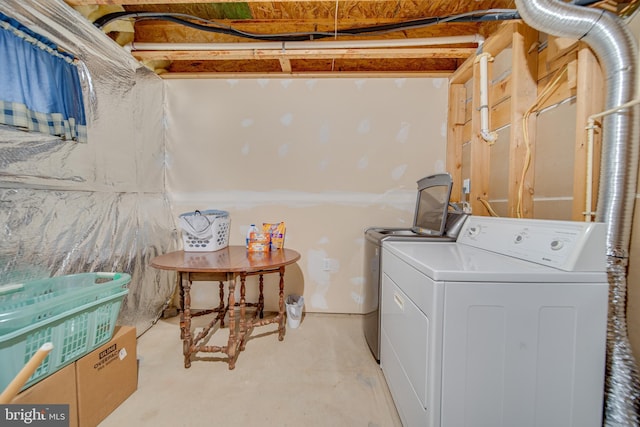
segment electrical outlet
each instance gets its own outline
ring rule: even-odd
[[[323,261],[323,271],[330,271],[331,269],[331,262],[330,258],[324,258]]]
[[[463,194],[469,194],[470,192],[470,178],[469,180],[468,178],[463,180],[462,191],[463,189]]]

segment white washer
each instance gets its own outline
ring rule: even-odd
[[[456,242],[446,243],[384,241],[382,258],[381,339],[381,366],[404,426],[570,427],[601,426],[604,382],[608,287],[606,273],[605,224],[484,217],[471,216],[465,223]]]

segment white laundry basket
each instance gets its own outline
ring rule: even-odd
[[[196,211],[184,213],[179,216],[179,224],[182,230],[183,243],[185,251],[203,252],[204,251],[216,251],[228,247],[230,224],[230,220],[228,212],[219,210],[206,210],[202,211],[196,210]]]

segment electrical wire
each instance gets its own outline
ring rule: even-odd
[[[523,198],[525,177],[530,165],[531,159],[531,144],[529,136],[529,119],[531,115],[547,98],[556,88],[561,79],[568,69],[568,64],[565,64],[547,84],[543,90],[541,91],[533,105],[524,113],[522,118],[523,130],[523,137],[525,144],[525,159],[519,185],[518,190],[518,195],[516,209],[516,214],[517,218],[522,218],[522,204]]]
[[[477,200],[481,202],[481,203],[486,209],[490,215],[495,217],[499,217],[499,216],[493,209],[490,204],[486,199],[478,197]]]
[[[596,3],[603,1],[601,0],[575,0],[571,2],[571,3],[578,6],[589,6]]]
[[[264,41],[309,41],[328,37],[345,36],[376,35],[403,30],[421,28],[443,23],[453,23],[499,21],[521,19],[516,9],[488,9],[469,12],[461,14],[443,17],[433,17],[387,24],[364,27],[359,27],[337,30],[337,25],[334,31],[326,32],[321,31],[265,34],[252,33],[239,30],[227,25],[222,25],[217,22],[186,14],[178,13],[136,12],[114,12],[103,16],[94,21],[94,26],[101,29],[112,21],[123,19],[146,20],[164,20],[193,28],[199,30]]]
[[[322,38],[341,36],[379,35],[391,32],[421,28],[443,23],[485,22],[490,21],[502,21],[520,19],[520,15],[516,9],[487,9],[467,12],[460,14],[442,17],[432,17],[366,27],[359,27],[344,29],[337,31],[337,26],[333,32],[325,32],[321,31],[266,34],[251,33],[239,30],[227,25],[188,14],[167,12],[134,12],[124,11],[109,13],[95,20],[94,25],[101,29],[113,21],[123,19],[146,20],[152,19],[169,21],[203,31],[213,32],[256,40],[269,41],[309,41]],[[573,0],[573,4],[586,7],[597,3],[601,0]],[[631,14],[637,8],[638,2],[631,8]]]

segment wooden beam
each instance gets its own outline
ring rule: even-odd
[[[175,61],[182,60],[197,61],[220,60],[234,60],[279,59],[283,58],[292,59],[377,59],[381,58],[402,59],[427,58],[449,59],[454,58],[466,58],[474,53],[476,49],[468,48],[413,48],[391,49],[350,49],[298,49],[292,50],[270,49],[240,50],[182,51],[133,51],[132,55],[139,60],[143,61],[156,60],[168,60]]]
[[[290,78],[301,78],[305,79],[314,78],[329,78],[333,79],[338,78],[448,78],[452,72],[404,72],[400,71],[386,72],[372,72],[368,71],[358,72],[349,72],[337,71],[335,72],[293,72],[289,74],[283,73],[262,73],[242,72],[236,73],[222,72],[218,73],[204,72],[196,72],[192,73],[186,72],[169,72],[158,75],[163,79],[248,79],[271,78],[279,78],[283,77]]]
[[[473,65],[473,87],[472,112],[470,148],[470,175],[469,173],[471,187],[469,201],[473,214],[487,216],[489,213],[482,201],[488,201],[489,196],[490,146],[481,136],[480,98],[480,64],[477,60]],[[492,66],[491,61],[488,65],[488,75],[491,76]]]
[[[465,123],[466,97],[466,89],[464,85],[460,84],[451,84],[449,88],[448,127],[446,164],[447,164],[446,170],[452,175],[453,183],[451,198],[451,202],[458,202],[463,201],[465,196],[462,193],[462,156],[463,132]]]
[[[528,122],[529,133],[525,136],[523,118],[528,109],[535,103],[537,96],[537,77],[538,49],[529,49],[538,39],[538,32],[522,23],[516,27],[512,37],[512,57],[510,119],[511,124],[509,158],[508,214],[511,217],[520,217],[529,218],[533,217],[534,168],[535,152],[534,148],[536,121],[535,114],[531,115]]]

